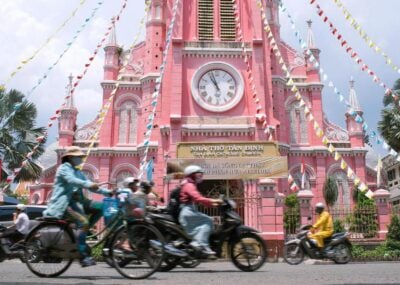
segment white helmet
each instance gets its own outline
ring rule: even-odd
[[[123,182],[123,186],[126,187],[130,186],[129,185],[129,184],[134,183],[139,181],[140,180],[135,177],[126,177]]]
[[[27,207],[23,204],[17,204],[16,208],[21,211],[24,211],[26,208]]]
[[[204,173],[204,171],[200,166],[194,165],[191,165],[187,166],[184,170],[184,176],[186,177],[191,175],[195,173]]]
[[[324,209],[325,207],[325,206],[322,202],[318,202],[315,206],[317,208]]]

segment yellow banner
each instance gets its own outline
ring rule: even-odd
[[[288,168],[287,157],[277,156],[278,157],[254,158],[237,158],[215,159],[179,159],[169,160],[167,164],[167,175],[170,177],[177,177],[177,174],[182,172],[185,167],[189,165],[198,165],[204,169],[204,179],[208,180],[229,179],[245,179],[268,178],[286,178],[288,174]]]

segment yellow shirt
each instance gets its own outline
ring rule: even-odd
[[[319,216],[318,220],[317,221],[313,226],[313,228],[317,229],[320,231],[329,231],[333,232],[333,223],[331,215],[326,211],[323,211]]]

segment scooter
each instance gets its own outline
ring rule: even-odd
[[[24,239],[22,239],[14,243],[11,240],[7,238],[0,238],[0,262],[2,262],[7,259],[13,259],[18,258],[22,260],[20,261],[25,261],[23,260],[24,254]],[[1,224],[0,225],[0,233],[1,233],[7,230],[7,227],[6,227]]]
[[[236,204],[233,200],[227,199],[223,199],[223,204],[219,207],[220,212],[221,224],[218,228],[211,233],[209,240],[211,249],[216,252],[216,257],[221,257],[224,243],[227,243],[228,253],[234,265],[241,270],[249,272],[259,269],[265,262],[267,255],[265,241],[257,234],[257,230],[243,225],[241,217],[234,211]],[[190,246],[191,239],[173,217],[167,214],[153,213],[149,213],[153,223],[171,245],[187,253],[187,257],[180,257],[169,255],[168,254],[161,267],[161,271],[167,271],[172,269],[179,265],[185,264],[185,267],[192,267],[197,265],[199,261],[206,259],[209,257]]]
[[[330,259],[339,264],[345,264],[352,260],[351,250],[352,246],[348,238],[350,234],[347,232],[335,233],[330,237],[323,240],[325,245],[322,250],[317,247],[316,241],[308,237],[312,225],[303,225],[300,229],[295,239],[286,242],[284,246],[284,260],[291,265],[296,265],[301,263],[306,255],[313,259]]]

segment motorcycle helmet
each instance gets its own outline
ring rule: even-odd
[[[315,210],[317,214],[318,212],[318,214],[322,213],[325,207],[325,206],[322,202],[318,202],[315,206]]]
[[[191,174],[200,173],[204,173],[204,171],[200,166],[194,165],[191,165],[187,166],[184,170],[184,176],[187,177],[193,175]]]
[[[27,207],[23,204],[17,204],[16,209],[21,210],[19,211],[24,211],[26,208]]]
[[[138,181],[140,180],[135,177],[126,177],[123,182],[123,186],[125,187],[129,187],[130,184],[140,182]]]

